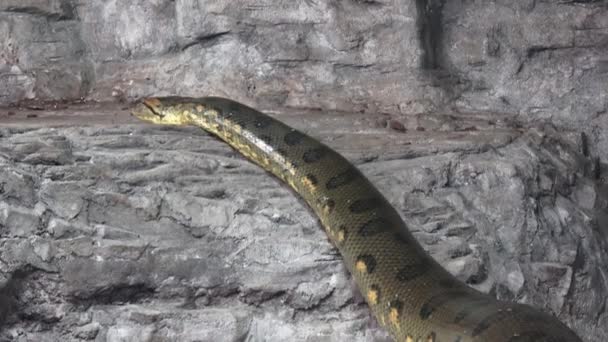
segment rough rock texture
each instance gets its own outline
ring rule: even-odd
[[[61,110],[67,123],[83,122],[104,112],[121,124],[48,128],[47,120],[60,114],[16,112],[0,132],[0,318],[0,341],[388,341],[387,336],[373,323],[366,306],[356,295],[342,262],[309,211],[287,188],[220,142],[194,128],[175,128],[136,124],[120,108],[82,107]],[[342,115],[338,113],[298,112],[280,118],[322,139],[355,161],[399,210],[423,246],[451,272],[470,285],[504,299],[532,303],[555,314],[590,342],[608,339],[606,304],[608,267],[607,240],[608,187],[597,179],[590,160],[580,153],[581,141],[577,133],[559,137],[551,126],[523,130],[505,121],[478,117],[423,116],[396,129],[374,128],[379,120],[366,115]]]
[[[387,113],[400,116],[444,110],[459,112],[496,112],[514,115],[524,121],[550,120],[561,126],[574,127],[588,134],[591,154],[608,160],[608,137],[602,133],[608,129],[608,97],[605,92],[608,80],[608,8],[606,1],[554,1],[520,0],[469,1],[419,0],[338,0],[319,1],[265,0],[156,0],[152,1],[22,0],[3,0],[0,5],[0,105],[28,99],[130,99],[152,94],[223,95],[268,108],[313,108]]]
[[[588,0],[580,1],[538,1],[534,0],[512,1],[505,0],[487,1],[461,1],[446,1],[442,10],[441,27],[442,33],[437,45],[438,54],[437,65],[455,75],[463,86],[462,91],[457,93],[452,104],[458,111],[493,111],[516,114],[524,121],[546,120],[562,126],[573,127],[585,132],[591,137],[591,153],[606,160],[608,155],[608,93],[605,89],[608,84],[608,2]]]
[[[608,7],[606,1],[491,0],[487,1],[400,0],[137,0],[1,0],[0,5],[0,105],[19,104],[21,108],[0,109],[0,322],[0,340],[35,341],[259,341],[384,341],[387,337],[371,323],[366,307],[355,297],[343,266],[309,212],[284,187],[216,141],[192,129],[169,129],[135,124],[118,105],[67,106],[63,101],[96,100],[123,102],[151,94],[223,95],[275,113],[330,143],[358,163],[399,209],[425,247],[452,272],[479,289],[549,309],[591,342],[608,341],[607,286],[608,191],[606,165],[608,158]],[[68,122],[72,128],[47,127]],[[42,101],[54,101],[52,110]]]

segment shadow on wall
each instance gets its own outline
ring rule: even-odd
[[[12,274],[11,278],[0,288],[0,334],[4,328],[14,317],[17,310],[17,297],[19,289],[22,288],[24,280],[27,276],[27,271],[18,270]]]
[[[443,56],[442,45],[442,10],[446,0],[416,0],[416,6],[418,13],[418,31],[421,46],[423,53],[421,67],[426,70],[441,69],[443,64],[441,60]]]

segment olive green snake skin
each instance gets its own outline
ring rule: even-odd
[[[329,238],[338,250],[380,325],[389,331],[396,342],[573,342],[582,341],[576,334],[554,317],[525,305],[500,301],[474,290],[451,275],[428,255],[411,234],[397,212],[377,189],[346,159],[322,143],[256,110],[231,100],[216,97],[200,98],[165,97],[145,99],[132,110],[133,115],[145,121],[161,124],[198,126],[220,138],[248,158],[290,185],[306,202],[318,216]]]

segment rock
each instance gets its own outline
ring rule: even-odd
[[[27,237],[33,235],[39,227],[40,223],[38,215],[24,208],[14,207],[10,207],[4,203],[0,203],[0,226],[4,228],[3,234],[4,236]]]
[[[444,92],[431,78],[417,70],[422,53],[417,40],[416,7],[413,1],[400,0],[394,4],[376,2],[298,3],[283,0],[271,6],[246,0],[235,3],[216,1],[202,3],[196,0],[125,3],[118,1],[97,3],[68,0],[39,1],[31,0],[26,5],[11,1],[0,8],[6,20],[3,37],[4,73],[10,80],[5,89],[0,89],[0,103],[11,103],[26,99],[78,99],[83,96],[93,99],[130,99],[154,92],[178,92],[193,95],[202,95],[197,89],[205,89],[205,94],[228,94],[237,99],[249,99],[264,105],[352,110],[380,108],[384,111],[419,112],[443,102]],[[18,48],[29,43],[27,51]]]
[[[31,208],[35,205],[36,201],[34,182],[31,175],[22,173],[7,163],[0,162],[1,167],[0,172],[0,197],[4,203],[14,204],[20,206],[25,206]]]
[[[0,105],[18,105],[0,112],[0,151],[0,297],[0,318],[8,324],[0,333],[0,340],[212,340],[229,339],[382,341],[388,337],[370,323],[367,309],[357,305],[340,261],[308,211],[279,183],[196,129],[130,126],[122,108],[112,104],[66,105],[78,100],[127,102],[150,94],[222,95],[274,113],[332,144],[357,163],[400,211],[424,246],[462,281],[499,297],[533,303],[557,315],[590,341],[608,340],[607,287],[596,279],[606,279],[606,255],[608,127],[607,66],[608,8],[600,1],[548,2],[527,0],[459,1],[291,1],[157,0],[151,1],[3,0],[0,9]],[[27,315],[29,321],[9,313],[14,296],[18,313]],[[76,128],[46,128],[63,120]]]
[[[91,75],[90,63],[85,56],[86,47],[82,41],[74,5],[67,1],[29,1],[23,2],[11,0],[0,5],[0,36],[2,40],[0,54],[0,73],[5,80],[0,87],[0,103],[14,103],[24,99],[77,99],[87,94]]]
[[[559,264],[543,262],[544,263],[536,263],[532,264],[532,269],[534,272],[534,276],[533,285],[539,287],[544,287],[548,289],[549,294],[546,298],[549,306],[555,314],[556,313],[562,311],[563,305],[572,282],[572,276],[573,272],[571,267]]]
[[[237,156],[230,148],[196,129],[135,125],[114,126],[5,129],[0,149],[11,165],[0,176],[6,195],[0,199],[0,261],[4,291],[15,291],[14,311],[8,311],[0,339],[25,334],[32,340],[60,340],[68,335],[74,342],[101,339],[120,341],[221,340],[264,339],[270,341],[321,339],[363,341],[388,341],[386,333],[373,324],[367,306],[361,305],[338,253],[328,242],[316,219],[284,186],[257,167]],[[455,276],[482,291],[495,293],[499,298],[530,303],[554,314],[589,341],[607,338],[607,318],[601,303],[608,294],[608,288],[595,280],[606,276],[607,255],[602,231],[595,226],[604,219],[599,208],[608,202],[608,192],[585,174],[577,146],[550,129],[536,128],[522,134],[500,128],[461,131],[437,130],[443,119],[436,117],[428,130],[401,132],[375,127],[375,121],[317,120],[314,112],[303,112],[296,117],[284,117],[290,124],[317,135],[356,162],[400,212],[423,246]],[[53,136],[55,156],[71,155],[64,163],[30,163],[27,155],[38,153],[37,141],[48,141]],[[472,123],[450,118],[452,127],[470,127]]]
[[[464,1],[446,2],[442,10],[441,36],[439,43],[441,66],[460,76],[460,81],[465,85],[455,98],[453,103],[459,111],[483,111],[517,113],[526,121],[546,120],[558,125],[575,127],[592,135],[593,152],[605,160],[608,156],[599,146],[606,146],[606,135],[593,133],[606,126],[608,103],[603,87],[608,81],[604,57],[607,50],[606,39],[608,32],[606,7],[597,2],[586,2],[580,6],[567,3],[524,1],[490,1],[481,5]]]
[[[82,196],[74,196],[75,193],[81,194],[86,192],[86,187],[70,182],[43,182],[40,195],[45,203],[58,217],[66,219],[73,219],[80,213],[85,203]]]
[[[18,103],[24,100],[78,100],[82,99],[129,101],[149,94],[224,95],[262,108],[305,108],[391,114],[403,117],[440,110],[456,113],[505,113],[525,122],[550,121],[563,127],[574,127],[589,134],[590,152],[606,161],[608,139],[605,134],[608,106],[604,87],[608,80],[605,64],[608,9],[599,2],[563,3],[506,0],[483,3],[399,0],[394,1],[296,2],[277,0],[272,6],[246,0],[236,1],[161,0],[124,3],[116,0],[101,3],[76,0],[9,0],[0,5],[0,75],[5,81],[0,84],[0,104]]]
[[[101,327],[100,323],[94,322],[93,322],[77,328],[74,330],[73,335],[76,338],[83,340],[91,340],[95,339],[98,334]]]

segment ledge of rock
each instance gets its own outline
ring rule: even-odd
[[[498,0],[485,1],[391,0],[294,1],[224,0],[88,1],[84,0],[3,0],[0,5],[0,106],[26,100],[129,100],[152,94],[222,95],[260,107],[336,110],[373,113],[380,112],[403,116],[448,109],[458,112],[485,112],[508,113],[528,122],[547,120],[558,126],[578,129],[588,134],[590,153],[608,161],[608,116],[606,89],[608,82],[608,8],[605,1],[586,0],[568,1]]]
[[[142,124],[129,117],[119,105],[87,104],[50,110],[0,110],[0,156],[0,341],[338,341],[389,341],[388,336],[375,325],[365,304],[360,300],[337,251],[329,243],[311,212],[285,186],[220,142],[196,128],[164,127]],[[607,224],[608,190],[602,168],[581,153],[581,135],[543,126],[524,129],[505,119],[475,115],[463,116],[427,115],[397,122],[383,116],[298,111],[272,114],[324,141],[356,163],[398,209],[425,249],[453,274],[471,286],[501,298],[532,304],[558,316],[589,342],[608,340],[608,316],[606,309],[608,267]]]

